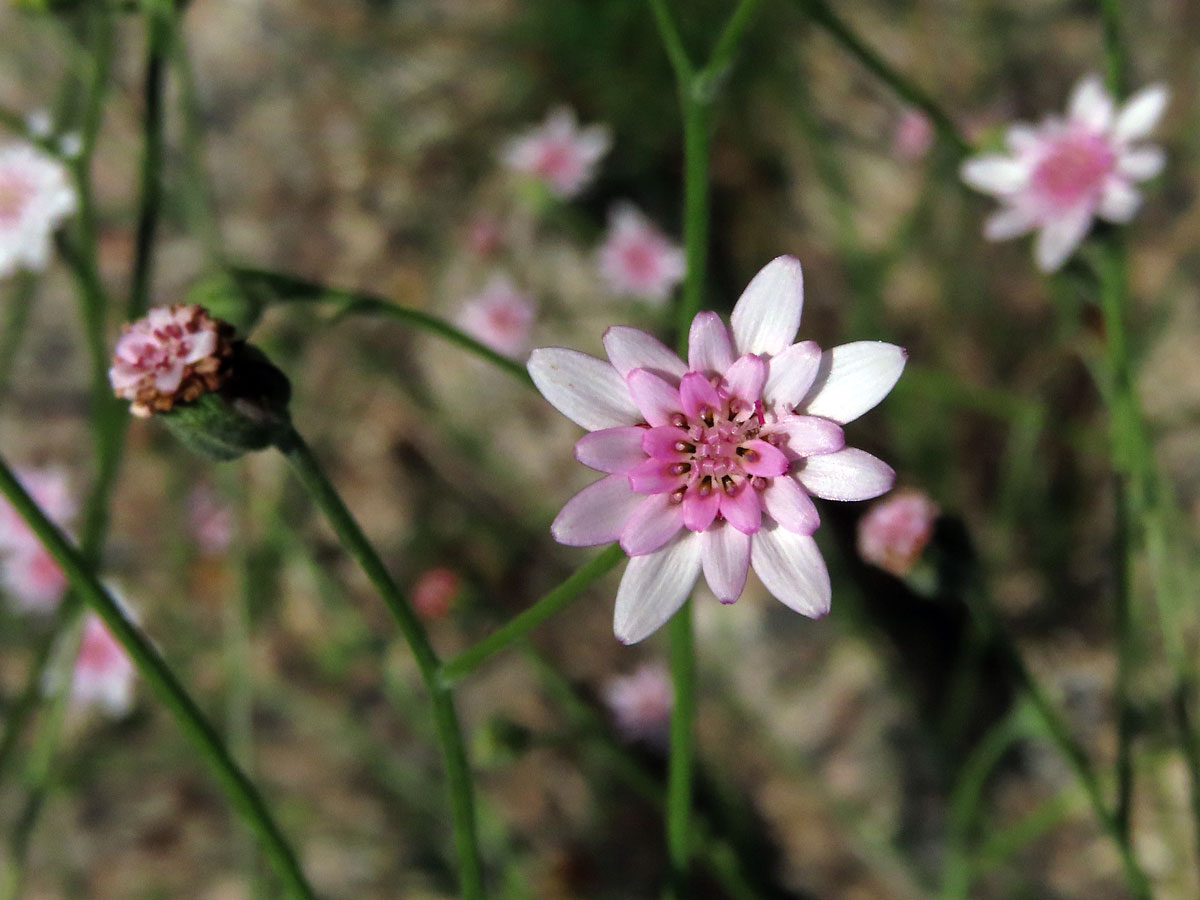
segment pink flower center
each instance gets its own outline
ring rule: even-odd
[[[571,145],[563,141],[549,140],[543,144],[537,170],[542,176],[553,180],[562,179],[568,179],[574,176],[578,167],[575,153]]]
[[[644,241],[630,242],[622,248],[620,254],[622,264],[628,276],[632,280],[643,283],[654,279],[657,269],[658,255],[653,247]]]
[[[1102,136],[1087,134],[1068,134],[1057,139],[1034,169],[1032,183],[1041,195],[1057,208],[1068,208],[1100,192],[1105,178],[1115,167],[1115,155],[1106,139]]]
[[[14,221],[18,218],[33,194],[31,187],[18,173],[10,172],[0,172],[0,222],[8,224]]]

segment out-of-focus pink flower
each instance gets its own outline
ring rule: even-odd
[[[425,571],[419,576],[412,589],[412,601],[415,609],[424,620],[435,620],[445,618],[461,589],[461,580],[455,572],[445,567],[435,567]]]
[[[502,249],[504,242],[504,236],[501,224],[495,216],[486,212],[482,212],[475,215],[468,224],[466,239],[467,246],[474,255],[484,258],[489,257],[497,253]]]
[[[64,220],[76,211],[77,203],[76,193],[66,170],[61,163],[35,147],[27,144],[10,144],[0,148],[0,278],[9,275],[19,269],[38,271],[45,268],[50,256],[52,235]]]
[[[935,133],[932,123],[927,115],[917,109],[907,108],[900,115],[896,122],[893,134],[893,151],[898,158],[908,161],[915,161],[924,157],[933,144]]]
[[[960,174],[968,185],[999,198],[1003,207],[985,223],[984,234],[988,240],[1004,240],[1038,229],[1035,258],[1038,268],[1045,272],[1058,270],[1083,240],[1096,217],[1115,223],[1128,222],[1139,208],[1142,196],[1133,186],[1160,173],[1166,160],[1160,148],[1140,143],[1155,128],[1166,106],[1169,91],[1162,85],[1153,85],[1135,94],[1119,109],[1098,78],[1091,76],[1081,79],[1072,92],[1066,118],[1049,116],[1036,126],[1020,123],[1010,126],[1006,135],[1007,154],[984,154],[965,161]]]
[[[24,611],[43,613],[55,609],[68,583],[63,572],[19,514],[5,499],[0,498],[0,585],[18,608]],[[77,514],[77,504],[71,491],[66,470],[52,466],[43,468],[19,468],[15,474],[22,485],[48,518],[60,527],[66,528]]]
[[[198,485],[189,494],[187,505],[187,523],[189,533],[202,553],[211,556],[219,556],[227,551],[232,541],[235,529],[235,515],[232,507],[206,485]]]
[[[667,669],[660,663],[645,663],[630,675],[612,678],[604,688],[603,696],[619,732],[629,741],[642,740],[660,747],[666,744],[669,732],[669,722],[674,700],[673,686]]]
[[[574,111],[565,106],[552,110],[543,124],[509,141],[500,152],[501,161],[511,170],[541,179],[556,196],[567,199],[578,195],[594,177],[596,166],[611,146],[611,134],[605,125],[595,125],[579,128]]]
[[[89,613],[85,619],[80,645],[73,672],[70,691],[72,702],[82,706],[97,706],[110,716],[121,716],[128,712],[133,705],[133,685],[135,669],[124,649],[101,620],[94,614]]]
[[[18,610],[41,614],[52,612],[58,605],[67,587],[67,579],[58,564],[42,546],[36,544],[15,549],[6,553],[0,565],[0,583]]]
[[[810,494],[834,500],[866,500],[891,488],[895,475],[889,466],[863,451],[845,447],[842,426],[874,407],[895,385],[907,360],[903,348],[880,342],[856,342],[823,352],[814,342],[792,343],[800,322],[803,299],[801,267],[796,259],[781,256],[758,273],[738,300],[731,317],[732,336],[716,312],[699,312],[691,325],[687,363],[645,331],[617,325],[603,335],[609,363],[562,347],[534,350],[527,365],[536,386],[559,411],[590,432],[576,443],[576,459],[607,475],[571,498],[551,526],[554,537],[564,545],[587,546],[618,541],[631,558],[618,589],[613,629],[620,640],[631,644],[651,634],[682,605],[702,570],[715,596],[728,604],[740,597],[751,565],[769,591],[788,607],[814,618],[828,612],[831,592],[828,571],[812,536],[820,521]]]
[[[497,352],[513,357],[521,355],[528,347],[530,331],[536,315],[536,305],[533,299],[519,291],[506,275],[497,275],[492,277],[479,294],[465,301],[454,319],[463,331]]]
[[[857,536],[858,553],[863,559],[899,577],[906,575],[917,562],[933,533],[935,522],[940,513],[939,506],[922,491],[911,489],[900,491],[877,503],[859,520]]]
[[[608,231],[597,256],[600,273],[612,291],[662,302],[667,300],[671,292],[683,279],[686,269],[685,256],[681,248],[674,244],[631,204],[619,204],[610,214]]]
[[[152,308],[144,318],[125,326],[125,331],[116,346],[109,377],[116,396],[132,401],[130,412],[142,418],[169,410],[178,402],[187,402],[219,387],[224,379],[222,365],[231,352],[229,326],[210,317],[202,307],[194,304]]]

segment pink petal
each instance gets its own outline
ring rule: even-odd
[[[697,314],[693,320],[689,334],[689,369],[707,374],[722,374],[733,364],[734,357],[728,331],[717,312],[705,311]]]
[[[728,392],[751,406],[761,399],[763,386],[767,373],[767,362],[762,358],[752,354],[744,354],[723,374]]]
[[[1166,160],[1165,154],[1160,148],[1147,146],[1128,150],[1121,153],[1117,162],[1117,172],[1122,175],[1134,181],[1143,181],[1154,177],[1161,173],[1165,166]]]
[[[762,392],[763,398],[768,407],[785,406],[789,408],[801,402],[817,375],[822,355],[820,348],[815,342],[805,341],[790,346],[769,360],[767,377]]]
[[[603,343],[607,354],[614,367],[623,378],[628,376],[629,372],[638,368],[647,370],[666,379],[679,379],[688,369],[677,355],[655,338],[642,330],[626,326],[613,326],[607,329],[603,337]]]
[[[691,420],[702,417],[706,411],[711,415],[721,409],[722,405],[720,397],[715,389],[705,376],[698,372],[693,371],[684,376],[680,381],[679,399],[682,405],[683,411]]]
[[[770,426],[771,434],[782,433],[787,439],[782,449],[792,460],[800,458],[834,452],[841,449],[845,444],[844,432],[838,424],[828,419],[816,416],[787,416]]]
[[[527,367],[535,385],[547,400],[565,416],[589,431],[636,424],[643,418],[632,400],[625,382],[612,366],[600,360],[577,351],[561,348],[540,348],[531,354]]]
[[[1156,127],[1164,112],[1169,98],[1169,92],[1165,85],[1155,84],[1142,89],[1125,103],[1117,117],[1113,130],[1113,138],[1119,142],[1128,142],[1146,137]]]
[[[642,416],[651,426],[662,426],[670,424],[671,418],[682,411],[679,390],[673,387],[661,378],[645,369],[633,369],[626,377],[628,392]]]
[[[895,472],[885,463],[864,451],[854,448],[845,448],[838,452],[807,458],[797,473],[797,478],[810,493],[825,499],[843,501],[857,501],[875,498],[893,487]]]
[[[625,475],[613,474],[599,480],[580,491],[566,503],[551,525],[551,533],[557,542],[571,546],[591,546],[616,541],[630,518],[644,500],[644,496],[633,492]]]
[[[594,469],[608,473],[624,473],[645,459],[646,455],[643,449],[643,439],[646,429],[636,426],[625,426],[589,432],[575,443],[575,458],[580,462]]]
[[[857,418],[875,406],[887,395],[898,380],[907,360],[907,352],[902,348],[888,343],[872,341],[861,341],[839,346],[823,353],[820,370],[814,385],[796,411],[800,413],[825,417],[839,424],[845,424]]]
[[[640,494],[659,494],[668,493],[685,484],[685,474],[674,470],[676,466],[686,465],[657,458],[649,458],[628,470],[627,475],[631,489]]]
[[[682,528],[682,511],[680,503],[672,501],[669,494],[657,494],[644,498],[627,522],[620,536],[621,547],[632,557],[642,556],[659,549]]]
[[[702,543],[698,535],[684,532],[656,552],[631,559],[622,578],[617,594],[614,617],[614,634],[622,643],[633,644],[650,635],[671,617],[683,604],[694,585],[701,568]]]
[[[1141,203],[1141,193],[1120,176],[1110,176],[1106,182],[1097,213],[1100,217],[1108,221],[1118,223],[1128,222],[1135,214]]]
[[[746,442],[742,445],[748,452],[739,457],[743,468],[752,475],[770,478],[782,475],[788,470],[789,464],[788,458],[780,449],[765,441],[758,439]]]
[[[754,277],[735,305],[731,317],[735,351],[740,354],[753,353],[774,355],[781,352],[792,343],[800,324],[803,301],[803,278],[800,262],[791,256],[781,256],[769,263]]]
[[[720,508],[721,497],[723,492],[718,488],[712,488],[703,496],[698,488],[688,489],[683,499],[683,522],[686,528],[695,532],[702,532],[711,526]]]
[[[960,177],[969,186],[985,193],[1004,196],[1020,191],[1029,182],[1030,168],[1027,163],[997,154],[979,156],[966,160],[960,168]]]
[[[691,445],[691,440],[686,430],[673,426],[663,426],[649,429],[640,429],[641,435],[641,448],[644,454],[659,460],[679,461],[687,456],[687,452],[679,449],[679,445]]]
[[[154,379],[156,390],[160,393],[165,394],[169,394],[174,392],[182,382],[184,373],[182,365],[175,365],[169,370],[157,373]]]
[[[1046,272],[1058,271],[1086,236],[1091,227],[1093,219],[1091,206],[1084,205],[1045,224],[1039,234],[1035,243],[1035,262],[1040,271]]]
[[[743,482],[732,494],[727,491],[719,490],[720,500],[720,513],[730,525],[746,534],[754,534],[761,527],[761,503],[758,492],[747,482]]]
[[[798,534],[811,534],[816,531],[820,523],[819,515],[814,503],[808,494],[792,476],[774,478],[763,492],[763,502],[767,514],[784,528]]]
[[[790,608],[813,619],[824,615],[830,610],[831,588],[828,572],[817,545],[811,536],[796,534],[781,527],[771,525],[759,531],[752,540],[751,553],[751,565],[761,581],[770,593]]]
[[[1097,76],[1091,75],[1081,79],[1074,88],[1068,103],[1068,116],[1072,121],[1085,126],[1093,132],[1102,132],[1108,129],[1113,120],[1114,106],[1112,99]]]
[[[709,587],[720,602],[729,604],[736,601],[743,591],[749,568],[750,558],[751,538],[726,523],[707,530],[700,536],[702,543],[702,569]]]

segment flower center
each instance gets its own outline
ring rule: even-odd
[[[576,164],[575,155],[571,146],[563,141],[549,141],[543,146],[538,168],[543,176],[551,179],[572,177],[576,170]]]
[[[1101,190],[1105,178],[1112,170],[1115,163],[1115,155],[1106,140],[1101,136],[1081,134],[1060,137],[1036,166],[1032,178],[1034,185],[1045,198],[1057,207],[1070,207]]]
[[[630,277],[640,282],[644,282],[653,278],[656,272],[656,266],[657,256],[652,248],[645,243],[640,241],[636,243],[630,243],[621,250],[621,257],[626,271]]]

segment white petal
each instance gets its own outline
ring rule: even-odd
[[[907,352],[902,348],[885,342],[861,341],[838,346],[824,352],[817,378],[813,387],[797,409],[800,414],[819,415],[841,424],[845,424],[859,417],[879,403],[890,391],[900,377],[907,360]]]
[[[769,263],[756,274],[737,302],[732,312],[731,321],[736,356],[750,353],[775,355],[792,343],[800,324],[803,301],[803,278],[800,262],[791,256],[781,256]]]
[[[1112,122],[1114,110],[1113,100],[1097,76],[1089,75],[1080,80],[1073,90],[1068,105],[1068,118],[1097,132],[1106,131]]]
[[[702,541],[702,568],[709,587],[721,603],[733,603],[740,597],[746,581],[750,559],[751,537],[726,524],[717,523],[700,534]]]
[[[1146,146],[1127,150],[1121,153],[1117,161],[1117,171],[1122,175],[1135,181],[1142,181],[1155,177],[1163,170],[1166,161],[1165,154],[1159,147]]]
[[[1005,135],[1005,145],[1015,154],[1022,154],[1036,147],[1041,142],[1036,128],[1026,123],[1019,122],[1009,126]]]
[[[701,568],[702,542],[698,533],[683,531],[661,549],[647,555],[631,558],[619,586],[614,613],[614,634],[624,644],[636,643],[653,633],[681,607],[694,585]]]
[[[831,587],[828,572],[817,545],[811,536],[795,534],[772,523],[758,532],[752,540],[751,564],[759,578],[770,593],[790,608],[804,615],[814,618],[825,615],[830,609]]]
[[[1004,156],[992,154],[974,157],[965,161],[960,169],[960,176],[965,183],[982,192],[1001,195],[1013,193],[1025,186],[1029,177],[1030,170],[1028,165],[1020,161]]]
[[[607,329],[603,337],[604,347],[613,366],[623,379],[634,368],[646,369],[670,380],[677,380],[687,371],[687,367],[678,356],[650,334],[639,329],[627,326],[614,326]]]
[[[645,429],[637,426],[618,427],[590,432],[575,443],[575,458],[585,465],[602,472],[611,473],[623,473],[646,459],[647,454],[642,448],[642,439]]]
[[[796,476],[809,492],[825,499],[841,501],[857,501],[871,499],[888,491],[894,483],[895,473],[887,464],[864,451],[854,448],[845,448],[836,452],[808,458]]]
[[[1085,206],[1066,215],[1049,222],[1042,227],[1035,244],[1035,263],[1042,272],[1057,272],[1082,241],[1090,229],[1092,221],[1092,211]]]
[[[1157,125],[1165,110],[1169,97],[1169,92],[1165,85],[1155,84],[1143,89],[1130,98],[1121,109],[1113,129],[1113,138],[1119,142],[1127,142],[1148,136]]]
[[[1141,194],[1124,179],[1117,177],[1110,177],[1106,182],[1100,205],[1097,212],[1100,217],[1108,221],[1118,223],[1128,222],[1136,212],[1141,203]]]
[[[1024,234],[1034,226],[1034,218],[1029,211],[1021,207],[1006,207],[991,215],[985,222],[983,232],[986,239],[992,241],[1006,240]]]
[[[570,419],[589,431],[636,424],[643,420],[632,400],[624,380],[611,365],[581,352],[562,348],[542,348],[533,351],[527,364],[527,368],[537,388],[552,405]]]
[[[616,542],[630,517],[646,497],[631,490],[627,476],[623,474],[614,474],[601,479],[583,489],[567,502],[551,525],[551,532],[557,542],[572,546],[590,546]]]
[[[734,356],[728,330],[718,314],[710,311],[702,311],[694,317],[689,334],[689,367],[692,371],[723,373],[733,364]]]
[[[799,534],[812,534],[819,527],[820,521],[818,511],[808,494],[791,475],[773,478],[771,483],[763,492],[763,500],[767,513],[784,528]]]
[[[768,374],[763,390],[763,398],[768,408],[781,404],[792,407],[801,401],[812,385],[817,375],[822,355],[820,348],[815,342],[807,341],[791,345],[768,361]]]

